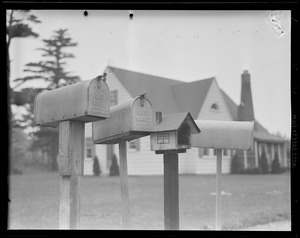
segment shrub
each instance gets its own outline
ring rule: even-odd
[[[119,168],[116,155],[114,154],[112,157],[112,163],[110,167],[110,176],[119,176]]]
[[[101,170],[98,158],[97,156],[94,157],[93,166],[93,172],[94,176],[99,176],[101,174]]]
[[[237,153],[236,152],[231,161],[231,172],[232,174],[236,174],[243,173],[244,171],[244,166],[242,162],[240,157],[239,157]]]
[[[260,159],[259,164],[260,170],[262,174],[266,174],[269,173],[269,167],[267,159],[265,152],[266,151],[263,151],[261,156]]]
[[[275,157],[273,161],[272,160],[271,171],[272,174],[276,174],[284,172],[283,168],[282,170],[281,168],[279,160],[278,153],[275,153]]]
[[[253,168],[249,168],[245,170],[245,173],[248,174],[260,174],[261,172],[259,167],[255,167]]]

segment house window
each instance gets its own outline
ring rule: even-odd
[[[129,142],[129,150],[132,151],[139,151],[140,149],[140,139],[136,139]]]
[[[208,148],[204,148],[203,155],[208,156],[209,154],[209,149]]]
[[[157,143],[160,144],[166,144],[170,143],[170,134],[168,133],[159,133],[161,134],[157,134]]]
[[[94,145],[92,139],[93,138],[88,137],[87,139],[86,137],[85,144],[86,151],[85,149],[86,155],[87,158],[92,158],[94,155]]]
[[[118,90],[114,90],[110,91],[110,103],[111,105],[109,106],[113,106],[118,104]]]
[[[224,149],[223,150],[223,156],[228,156],[228,150]]]
[[[214,103],[211,105],[211,109],[214,110],[218,110],[219,106],[218,108],[218,104]]]

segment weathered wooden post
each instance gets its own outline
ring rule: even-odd
[[[126,142],[145,136],[149,135],[153,128],[154,124],[153,119],[153,112],[151,102],[143,94],[133,99],[118,105],[111,107],[110,112],[110,118],[100,121],[93,122],[93,127],[92,131],[94,144],[114,144],[119,143],[120,171],[121,188],[122,208],[122,220],[124,229],[130,229],[130,211],[129,200],[127,164]]]
[[[187,149],[191,148],[191,134],[195,134],[200,132],[200,130],[193,119],[189,112],[162,115],[162,112],[156,112],[156,121],[153,132],[150,137],[151,141],[151,150],[158,154],[163,154],[164,168],[164,225],[167,230],[179,230],[179,188],[178,165],[178,153],[185,153]]]
[[[222,149],[239,150],[251,150],[253,146],[253,136],[254,122],[218,121],[205,121],[195,120],[196,124],[201,128],[201,134],[192,135],[192,147],[205,148],[215,148],[217,153],[216,174],[216,230],[221,230],[221,185],[222,163]]]
[[[58,162],[60,179],[60,201],[59,224],[60,229],[80,229],[80,176],[83,175],[84,151],[84,123],[98,120],[102,120],[109,117],[110,101],[110,97],[109,90],[104,78],[101,75],[96,78],[91,80],[78,83],[38,94],[35,98],[34,107],[34,119],[36,125],[54,127],[59,127],[59,158]]]

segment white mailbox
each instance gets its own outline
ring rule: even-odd
[[[105,81],[97,78],[87,81],[79,82],[74,84],[49,91],[40,93],[35,97],[34,106],[34,120],[36,125],[57,127],[60,121],[65,121],[69,120],[85,122],[90,122],[110,117],[109,116],[110,102],[110,96],[109,89]]]
[[[114,144],[119,143],[120,140],[124,140],[128,141],[149,135],[153,130],[154,123],[153,120],[153,111],[151,103],[148,99],[141,95],[133,99],[118,105],[111,107],[110,112],[110,117],[105,120],[93,122],[92,131],[93,136],[93,140],[95,144]]]
[[[215,121],[195,120],[196,124],[201,128],[201,134],[193,135],[192,138],[192,147],[207,148],[221,149],[244,150],[251,150],[253,145],[253,138],[254,122],[238,121]]]

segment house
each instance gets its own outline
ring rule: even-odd
[[[217,80],[213,77],[186,83],[181,81],[131,71],[119,68],[114,68],[113,73],[108,75],[106,83],[109,85],[111,100],[111,106],[118,104],[131,99],[145,92],[147,93],[146,97],[150,100],[154,111],[160,111],[164,114],[184,112],[190,112],[191,116],[196,120],[250,121],[255,120],[251,89],[250,74],[245,70],[242,75],[242,86],[241,105],[236,105],[233,100],[219,87]],[[147,136],[128,142],[127,156],[128,170],[128,175],[163,175],[163,155],[156,155],[150,148],[150,136]],[[264,149],[270,164],[276,153],[278,153],[281,164],[287,167],[287,141],[277,136],[270,134],[261,124],[257,122],[255,127],[254,136],[254,150],[246,152],[242,151],[237,151],[244,159],[244,164],[245,168],[250,168],[258,165],[259,159]],[[185,153],[179,154],[179,174],[210,174],[216,172],[216,153],[213,149],[191,148]],[[102,174],[108,174],[112,155],[114,154],[119,158],[118,145],[95,145],[91,143],[92,133],[92,128],[91,123],[87,123],[85,133],[86,140],[85,159],[85,166],[84,173],[87,175],[92,174],[93,157],[96,155],[100,163]],[[231,159],[235,151],[224,150],[222,168],[223,173],[230,173]]]

